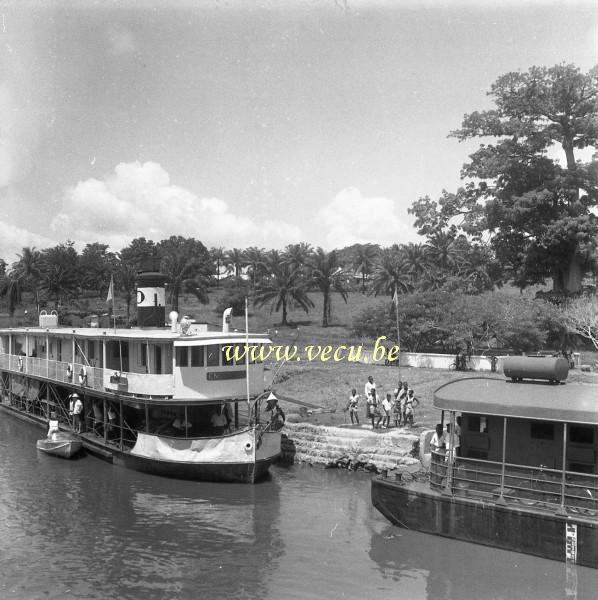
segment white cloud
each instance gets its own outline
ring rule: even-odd
[[[412,241],[418,241],[418,237],[406,214],[402,219],[395,211],[396,205],[392,199],[383,197],[363,197],[360,191],[352,186],[343,190],[333,198],[329,204],[321,209],[318,214],[318,221],[327,229],[325,245],[329,248],[340,248],[357,243],[372,243],[386,246],[396,243],[404,243]]]
[[[56,245],[57,242],[41,235],[36,234],[24,229],[0,221],[0,258],[4,259],[9,265],[17,260],[17,254],[21,254],[23,247],[34,247],[38,250]]]
[[[134,37],[131,31],[121,26],[113,26],[107,30],[106,35],[108,41],[110,52],[116,55],[120,55],[132,53],[136,50],[136,45]]]
[[[216,198],[200,198],[184,188],[171,184],[168,174],[159,164],[152,162],[119,163],[113,173],[100,180],[92,178],[81,182],[66,191],[61,210],[50,223],[51,230],[62,239],[71,239],[82,245],[88,242],[99,241],[109,244],[112,250],[118,250],[129,244],[132,239],[142,236],[157,241],[176,235],[196,238],[207,246],[244,247],[254,245],[268,247],[280,247],[303,239],[299,227],[272,218],[258,222],[251,218],[235,214],[224,200]]]

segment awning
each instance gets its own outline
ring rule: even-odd
[[[476,377],[456,380],[443,385],[435,391],[433,404],[438,409],[475,414],[583,424],[598,425],[598,385],[573,383],[555,384],[539,381],[512,382],[508,380]]]

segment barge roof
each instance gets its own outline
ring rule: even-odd
[[[538,381],[511,382],[505,379],[475,377],[456,380],[440,386],[434,393],[433,403],[435,408],[465,413],[583,424],[598,425],[598,386],[593,384],[574,383],[560,384]]]

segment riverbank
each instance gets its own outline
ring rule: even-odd
[[[281,461],[288,464],[303,463],[322,467],[379,472],[387,470],[413,474],[425,470],[419,458],[421,438],[426,435],[426,431],[406,428],[377,429],[372,431],[371,426],[343,427],[316,425],[302,422],[300,423],[286,422],[283,432]]]

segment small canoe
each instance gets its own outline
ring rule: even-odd
[[[37,449],[45,453],[50,454],[64,458],[70,458],[76,454],[81,449],[82,445],[80,440],[63,432],[55,434],[53,439],[46,438],[38,440],[36,444]]]

